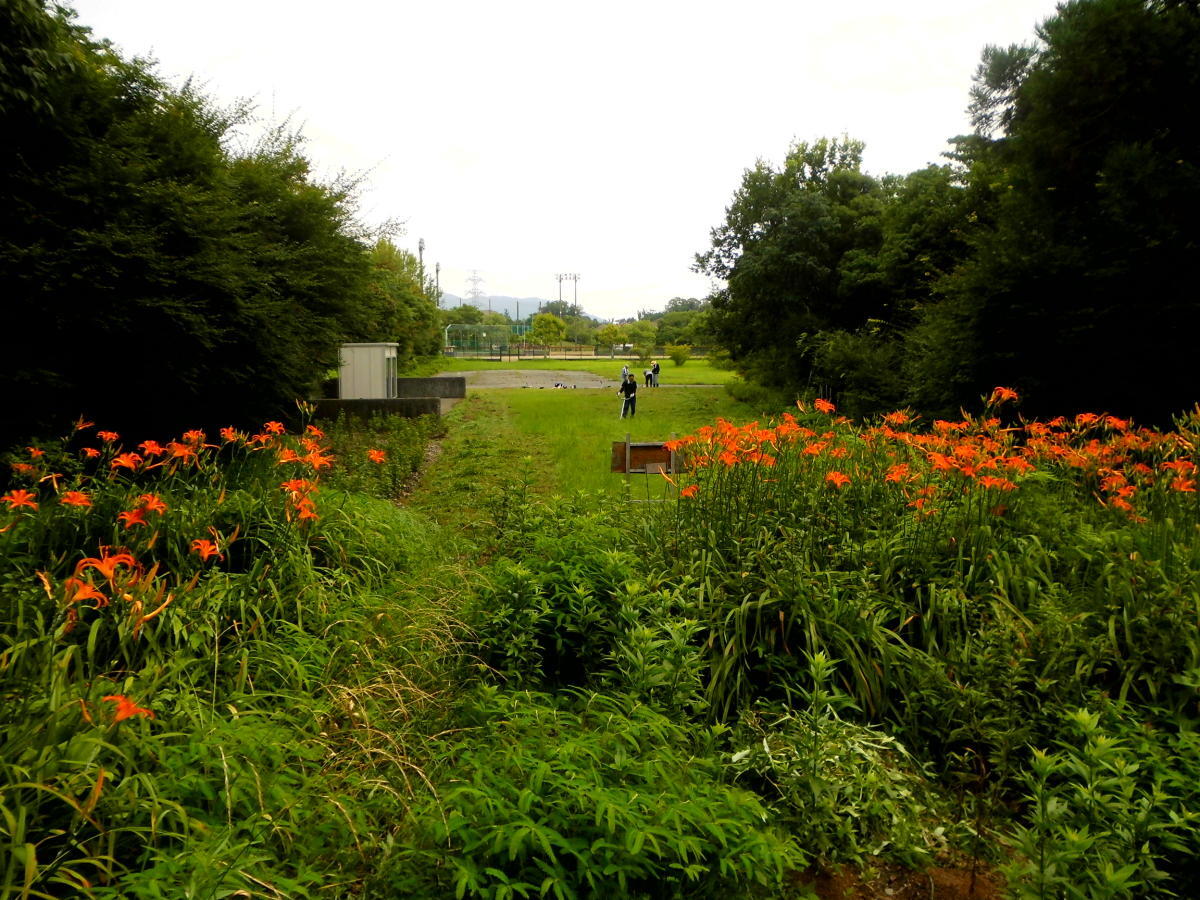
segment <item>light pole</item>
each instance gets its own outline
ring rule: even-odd
[[[457,327],[460,328],[469,328],[469,325],[462,323],[451,323],[444,327],[444,341],[443,343],[444,353],[447,348],[450,348],[448,335],[450,330]]]

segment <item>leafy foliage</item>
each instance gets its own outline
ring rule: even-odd
[[[970,98],[976,134],[953,139],[952,165],[878,179],[861,172],[862,144],[847,139],[796,144],[778,168],[762,161],[746,172],[709,249],[697,256],[696,269],[727,284],[712,296],[714,333],[752,379],[795,395],[830,395],[851,413],[866,415],[908,404],[929,415],[952,416],[997,382],[1021,388],[1029,413],[1049,415],[1103,409],[1162,423],[1194,400],[1187,363],[1200,315],[1187,275],[1198,236],[1194,209],[1200,196],[1200,127],[1178,99],[1200,89],[1193,50],[1200,38],[1200,13],[1194,3],[1083,0],[1064,5],[1040,26],[1038,46],[986,47]],[[1098,367],[1095,360],[1111,353],[1115,361]]]
[[[493,688],[480,690],[462,711],[461,723],[469,730],[447,748],[453,762],[443,774],[444,787],[436,804],[414,810],[412,846],[397,845],[393,859],[384,862],[377,887],[411,897],[587,897],[602,892],[618,898],[712,896],[781,884],[785,872],[804,861],[794,846],[771,830],[765,810],[752,794],[724,784],[713,744],[717,732],[690,729],[632,700],[585,693],[566,703],[540,694],[506,693]]]
[[[0,124],[10,137],[0,149],[0,268],[6,284],[6,319],[12,334],[3,384],[7,402],[0,437],[6,442],[36,432],[59,433],[80,410],[125,431],[136,424],[120,385],[136,384],[141,403],[135,420],[145,436],[204,423],[251,422],[280,417],[310,390],[336,356],[337,343],[354,330],[355,308],[366,297],[367,257],[351,223],[351,186],[314,183],[297,138],[278,128],[242,155],[230,151],[227,139],[248,115],[247,109],[218,110],[191,86],[169,88],[143,61],[126,61],[65,18],[24,0],[3,6],[5,19],[19,18],[0,46],[0,68],[20,74],[0,112]]]

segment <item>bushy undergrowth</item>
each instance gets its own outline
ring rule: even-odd
[[[1200,411],[1181,418],[1175,432],[1152,431],[1106,415],[1027,423],[1005,410],[1012,393],[998,388],[984,417],[918,428],[904,412],[861,427],[836,416],[831,406],[764,426],[719,423],[673,445],[691,461],[676,502],[666,504],[633,536],[617,527],[622,511],[521,513],[508,558],[494,561],[473,615],[481,658],[508,688],[601,691],[635,698],[677,721],[727,723],[724,777],[755,787],[811,858],[854,861],[876,852],[913,865],[949,849],[1006,861],[1013,896],[1139,896],[1191,889],[1190,860],[1200,853],[1191,786],[1200,778],[1194,743],[1200,644],[1200,511],[1196,490]],[[1076,740],[1063,735],[1098,713],[1103,723]]]
[[[441,435],[443,427],[438,416],[424,416],[413,418],[375,414],[364,420],[342,416],[324,426],[329,445],[339,464],[326,479],[330,484],[344,490],[357,492],[384,499],[392,499],[398,496],[421,466],[428,440]]]
[[[413,833],[384,865],[378,881],[394,896],[439,898],[448,896],[581,898],[603,895],[616,898],[751,895],[778,882],[805,858],[790,841],[776,832],[759,800],[752,793],[724,783],[718,749],[721,729],[692,727],[689,722],[675,721],[628,697],[572,691],[559,697],[484,687],[459,710],[461,731],[445,748],[451,760],[438,797],[414,812]]]
[[[198,431],[166,443],[123,447],[119,436],[82,424],[70,440],[27,448],[12,464],[12,487],[0,499],[0,760],[0,896],[192,897],[308,895],[341,883],[338,894],[353,893],[380,832],[402,815],[421,780],[420,735],[410,724],[430,704],[438,653],[453,642],[444,612],[414,597],[404,583],[436,554],[427,524],[386,503],[327,490],[321,477],[336,463],[319,428],[291,437],[275,422],[253,437],[226,429],[215,443]]]

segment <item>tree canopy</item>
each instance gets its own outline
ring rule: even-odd
[[[403,338],[413,350],[430,342],[421,335],[427,312],[402,311],[401,294],[413,291],[411,266],[401,276],[383,246],[369,251],[352,217],[352,186],[314,182],[299,138],[280,127],[246,151],[234,152],[229,138],[249,114],[245,109],[220,110],[189,84],[173,89],[143,60],[127,60],[72,22],[67,13],[31,0],[0,4],[0,164],[0,276],[4,280],[9,339],[3,373],[5,439],[63,427],[80,413],[116,426],[159,428],[199,423],[258,421],[288,413],[336,361],[339,341],[354,337]]]
[[[1065,4],[1037,30],[1037,44],[985,48],[970,98],[975,134],[954,139],[950,163],[899,176],[872,177],[861,170],[862,144],[846,138],[795,144],[779,167],[760,161],[747,172],[707,250],[697,255],[696,269],[725,283],[712,297],[711,328],[751,378],[794,392],[825,390],[839,395],[848,411],[862,414],[906,403],[939,415],[972,403],[997,384],[1016,386],[1026,397],[1026,411],[1101,409],[1160,420],[1194,402],[1190,360],[1200,309],[1190,275],[1200,229],[1192,212],[1200,198],[1200,124],[1185,101],[1200,89],[1200,12],[1196,4],[1150,0],[1078,0]]]

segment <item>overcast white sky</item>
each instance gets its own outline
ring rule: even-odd
[[[793,141],[846,134],[866,141],[866,168],[875,174],[908,172],[940,159],[947,138],[970,130],[963,110],[983,45],[1032,41],[1035,25],[1054,12],[1055,0],[685,0],[609,0],[605,3],[453,0],[321,0],[73,0],[81,22],[131,55],[155,57],[161,74],[176,83],[192,75],[218,103],[250,97],[264,123],[291,117],[308,139],[306,151],[320,177],[368,170],[361,203],[368,222],[399,219],[407,224],[396,242],[414,252],[423,237],[427,267],[441,263],[441,289],[462,296],[475,269],[487,294],[555,299],[558,272],[579,273],[578,298],[583,309],[599,317],[625,317],[640,309],[661,309],[672,296],[704,296],[709,282],[689,270],[695,253],[704,250],[745,170],[758,158],[779,161]]]

